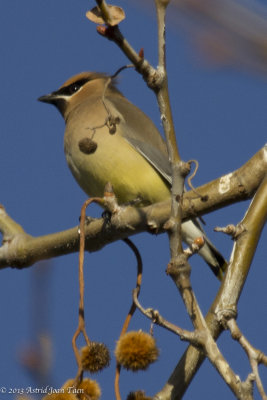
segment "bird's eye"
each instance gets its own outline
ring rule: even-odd
[[[59,95],[70,96],[77,92],[87,81],[88,83],[88,79],[81,79],[67,86],[65,86],[59,89],[56,93]]]
[[[78,84],[78,83],[75,83],[71,84],[68,88],[68,93],[71,94],[75,93],[76,92],[80,89],[81,85]]]

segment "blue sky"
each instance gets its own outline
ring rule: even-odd
[[[38,97],[56,89],[70,76],[85,70],[103,71],[111,74],[128,61],[114,44],[97,35],[94,25],[85,18],[85,12],[94,6],[94,2],[85,0],[9,0],[0,2],[1,60],[1,134],[0,138],[1,192],[0,201],[9,213],[30,234],[38,236],[77,226],[81,206],[86,197],[73,179],[64,159],[63,144],[64,122],[58,112],[52,107],[36,102]],[[167,37],[169,84],[179,148],[184,160],[197,159],[201,167],[194,181],[196,186],[237,169],[266,143],[267,107],[266,79],[232,69],[214,69],[204,63],[193,51],[186,38],[172,22]],[[0,312],[2,324],[1,337],[0,385],[9,388],[39,387],[18,362],[18,355],[26,345],[35,341],[36,329],[45,329],[50,333],[53,347],[52,385],[59,387],[76,373],[76,365],[71,346],[71,338],[76,328],[78,317],[78,254],[56,258],[40,266],[50,270],[35,294],[36,266],[20,271],[9,269],[1,271],[1,301]],[[128,249],[121,241],[93,254],[87,254],[85,260],[86,318],[89,336],[94,340],[105,342],[113,352],[122,324],[131,302],[131,291],[135,284],[135,261]],[[183,327],[191,328],[178,293],[165,271],[169,256],[166,235],[154,236],[143,234],[132,238],[143,256],[144,274],[141,301],[144,306],[156,308],[168,319]],[[239,303],[239,325],[251,343],[267,353],[266,249],[267,234],[264,230],[249,276]],[[148,395],[154,395],[163,386],[186,347],[177,337],[159,327],[155,327],[155,335],[161,352],[159,360],[145,373],[121,372],[121,391],[124,399],[130,390],[144,389]],[[156,21],[154,11],[144,13],[141,8],[134,8],[129,0],[118,4],[124,7],[127,18],[121,25],[122,31],[136,49],[144,48],[146,58],[155,66],[157,61]],[[160,119],[155,99],[142,80],[133,70],[127,70],[119,78],[119,87],[128,98],[150,116],[161,130]],[[229,399],[234,397],[209,362],[205,362],[184,398]],[[229,238],[213,231],[213,227],[239,222],[248,206],[247,202],[225,208],[205,217],[209,236],[228,259],[233,243]],[[207,311],[219,285],[202,260],[195,256],[192,260],[192,283],[203,312]],[[248,363],[242,351],[230,338],[228,331],[217,342],[236,373],[244,379],[250,371]],[[96,377],[102,388],[103,400],[113,398],[114,356],[110,368]],[[149,330],[150,322],[137,312],[129,328]],[[102,211],[94,206],[88,213],[100,217]],[[267,372],[260,368],[263,380],[267,381]],[[15,397],[7,394],[0,399]]]

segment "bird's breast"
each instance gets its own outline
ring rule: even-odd
[[[163,179],[159,174],[140,153],[126,141],[122,135],[123,124],[119,123],[116,128],[116,132],[112,134],[106,125],[103,126],[95,124],[94,129],[85,125],[79,129],[67,126],[64,141],[64,148],[67,161],[71,171],[77,181],[83,190],[90,196],[103,196],[105,186],[107,182],[111,183],[119,203],[125,203],[140,198],[142,199],[142,204],[150,204],[167,199],[170,195],[169,188]]]

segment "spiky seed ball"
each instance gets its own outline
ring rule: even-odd
[[[77,395],[76,399],[82,400],[86,400],[90,397],[90,400],[97,400],[99,399],[101,395],[101,391],[100,387],[96,381],[88,378],[84,378],[78,385],[77,388],[74,388],[74,380],[68,380],[63,386],[64,389],[70,388],[71,391]]]
[[[78,399],[73,393],[69,393],[63,392],[65,393],[56,393],[48,394],[41,400],[78,400]]]
[[[144,391],[137,391],[135,392],[130,392],[127,397],[127,400],[152,400],[152,398],[147,396],[146,396]]]
[[[90,399],[91,400],[97,400],[99,399],[101,395],[101,391],[100,387],[96,381],[88,378],[86,378],[80,383],[78,387],[79,389],[83,390],[83,393],[79,394],[78,396],[80,400],[87,400],[89,397]]]
[[[142,331],[133,331],[125,334],[118,340],[117,345],[115,351],[115,355],[118,363],[119,363],[125,368],[134,371],[147,369],[150,363],[155,362],[158,357],[159,351],[156,345],[155,339],[149,334]]]
[[[103,369],[109,365],[110,361],[110,356],[109,351],[105,344],[97,342],[91,342],[89,346],[86,346],[81,349],[81,353],[82,365],[83,369],[88,371],[92,373],[95,373]]]

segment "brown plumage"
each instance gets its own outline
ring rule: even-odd
[[[64,141],[64,150],[68,164],[73,175],[83,190],[90,196],[103,196],[104,187],[107,182],[111,183],[120,204],[139,199],[139,206],[151,204],[168,199],[170,195],[171,181],[171,169],[165,143],[159,132],[151,120],[138,108],[128,101],[116,87],[115,82],[107,75],[94,72],[84,72],[69,79],[56,91],[39,99],[41,101],[53,104],[58,108],[65,120],[66,126]],[[197,220],[182,223],[182,232],[184,241],[191,245],[195,238],[201,236],[205,236],[205,244],[199,253],[211,267],[214,273],[221,279],[226,263],[224,259],[208,239]]]

